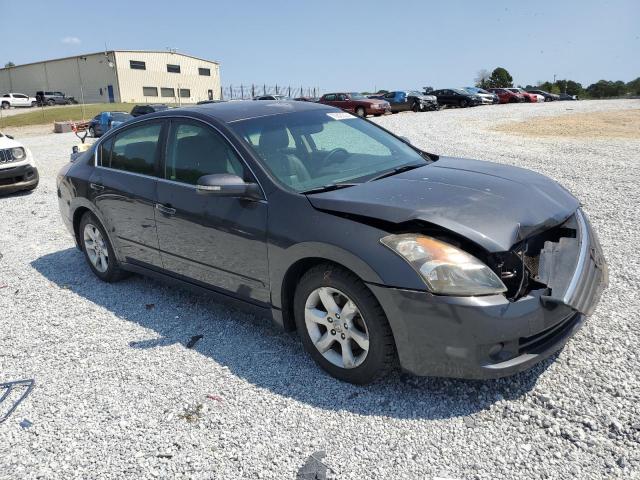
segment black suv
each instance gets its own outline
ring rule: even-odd
[[[477,95],[473,94],[461,89],[442,89],[424,93],[427,95],[432,95],[436,97],[438,104],[443,105],[462,107],[476,106],[482,104],[482,98]]]
[[[151,113],[163,111],[169,108],[166,104],[149,104],[145,105],[135,105],[130,114],[134,117],[145,115]]]
[[[38,106],[49,105],[47,106],[61,105],[78,104],[74,97],[67,97],[64,93],[57,91],[37,91],[36,94],[36,99]]]

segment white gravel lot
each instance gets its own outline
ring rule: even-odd
[[[526,373],[502,380],[482,382],[409,377],[397,374],[372,386],[358,387],[338,382],[321,372],[305,354],[297,336],[279,332],[263,320],[220,305],[202,297],[135,276],[117,284],[103,284],[93,276],[59,219],[54,178],[76,140],[72,134],[25,136],[24,141],[39,161],[42,182],[35,192],[0,199],[0,382],[33,377],[37,383],[32,393],[0,428],[0,479],[114,479],[119,478],[292,479],[313,452],[326,451],[325,461],[339,479],[429,479],[437,477],[466,479],[573,478],[640,478],[639,258],[640,140],[582,140],[518,137],[487,130],[498,122],[574,112],[640,107],[640,100],[492,106],[383,117],[375,120],[434,153],[483,159],[530,168],[558,180],[581,199],[599,235],[610,267],[610,285],[594,315],[558,356]],[[191,350],[185,346],[194,334],[204,336]]]

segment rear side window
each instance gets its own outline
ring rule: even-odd
[[[101,143],[98,152],[98,166],[110,167],[111,161],[111,155],[113,144],[113,137]]]
[[[173,121],[169,130],[165,168],[165,178],[171,180],[195,185],[201,176],[212,174],[235,174],[248,181],[248,173],[232,148],[222,136],[207,126],[198,123],[182,121]]]
[[[327,94],[329,95],[325,95],[324,100],[327,101],[335,101],[336,99],[336,95],[334,94]]]
[[[135,173],[150,175],[155,175],[155,165],[159,150],[159,145],[160,135],[162,127],[161,123],[154,123],[128,129],[115,137],[111,154],[110,168]]]

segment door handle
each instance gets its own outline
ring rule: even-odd
[[[104,186],[103,186],[99,184],[94,183],[90,183],[90,187],[91,189],[96,191],[100,191],[104,190]]]
[[[155,208],[162,213],[168,215],[173,215],[176,213],[176,209],[162,204],[156,203]]]

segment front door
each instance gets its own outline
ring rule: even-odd
[[[101,143],[98,153],[98,166],[90,178],[90,198],[100,213],[105,227],[125,261],[157,267],[162,267],[158,244],[154,212],[157,182],[157,166],[161,151],[160,143],[164,121],[151,121],[127,128],[116,135]]]
[[[168,134],[164,166],[161,174],[164,179],[158,182],[156,220],[159,242],[164,268],[184,279],[209,286],[241,299],[264,304],[269,303],[268,267],[266,241],[267,215],[267,205],[265,201],[254,201],[238,198],[198,194],[195,188],[198,178],[208,174],[236,174],[248,181],[255,182],[249,170],[230,144],[212,127],[198,121],[174,119],[171,123]]]

